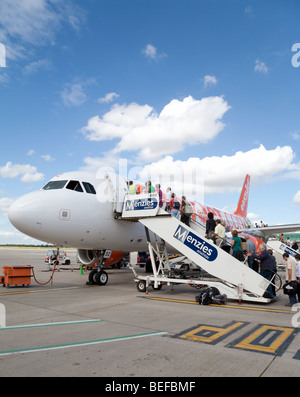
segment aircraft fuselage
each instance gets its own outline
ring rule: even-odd
[[[120,194],[124,193],[125,178],[119,185],[113,186],[107,176],[96,177],[92,174],[76,172],[57,175],[40,190],[28,194],[16,200],[9,209],[9,218],[12,224],[23,233],[39,240],[59,246],[96,250],[110,249],[116,251],[147,251],[147,242],[144,228],[140,223],[115,219],[116,201],[118,188]],[[223,220],[233,229],[246,229],[249,224],[247,219],[217,209],[198,202],[191,202],[194,209],[193,219],[205,225],[208,212],[213,212],[216,218]],[[122,192],[118,186],[123,186]]]

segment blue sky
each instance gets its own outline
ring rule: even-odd
[[[28,192],[41,188],[50,178],[64,171],[87,170],[95,172],[100,168],[109,166],[118,171],[120,159],[126,160],[128,169],[138,169],[140,178],[145,181],[150,171],[153,182],[167,178],[171,171],[174,175],[174,191],[181,194],[176,178],[183,171],[204,170],[204,184],[200,199],[219,208],[234,211],[246,173],[252,175],[248,213],[252,221],[262,220],[269,224],[300,223],[300,134],[299,111],[300,51],[299,16],[300,2],[295,0],[37,0],[0,0],[0,123],[1,145],[0,172],[0,243],[28,243],[32,241],[13,229],[7,218],[7,209],[13,200]]]

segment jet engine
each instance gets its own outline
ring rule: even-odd
[[[78,258],[82,264],[89,266],[93,265],[99,258],[101,254],[101,251],[84,249],[78,249],[77,252]]]

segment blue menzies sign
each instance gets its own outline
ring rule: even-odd
[[[173,237],[182,242],[186,246],[191,249],[204,258],[209,261],[213,261],[217,258],[218,254],[217,249],[212,245],[208,243],[204,240],[200,238],[200,237],[189,231],[180,225],[179,225],[173,235]]]
[[[284,245],[286,244],[281,244],[279,248],[280,249],[284,251],[285,253],[289,253],[288,254],[293,256],[294,257],[297,253],[298,252],[288,246]]]
[[[125,203],[125,210],[127,211],[146,210],[152,210],[156,208],[158,206],[158,202],[156,198],[146,197],[148,198],[137,199],[131,200],[127,200]]]

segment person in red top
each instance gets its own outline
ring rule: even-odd
[[[172,193],[171,197],[172,197],[169,204],[172,216],[177,217],[179,213],[180,204],[179,202],[175,197],[175,193]]]

